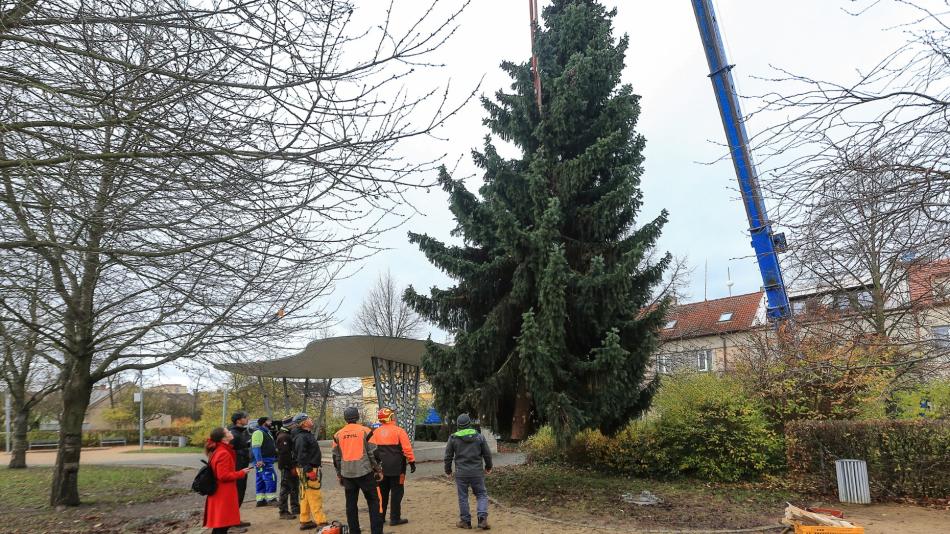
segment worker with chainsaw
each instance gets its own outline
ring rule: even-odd
[[[369,511],[371,534],[382,534],[384,521],[380,489],[378,483],[384,477],[376,453],[377,446],[370,441],[372,430],[358,423],[361,415],[356,407],[347,407],[344,412],[344,418],[347,424],[333,436],[333,460],[339,482],[344,488],[345,494],[347,522],[351,534],[361,534],[358,509],[358,496],[361,491],[366,500]]]
[[[384,520],[388,507],[390,512],[390,525],[395,526],[408,523],[407,519],[403,518],[401,514],[401,504],[404,493],[407,465],[413,474],[416,470],[415,459],[411,443],[407,432],[396,423],[396,413],[392,408],[384,407],[379,410],[377,416],[380,426],[373,430],[370,442],[377,446],[377,452],[383,472],[383,477],[379,484],[381,496],[382,510]]]
[[[319,443],[314,433],[314,422],[306,413],[299,413],[292,421],[297,427],[297,433],[294,439],[294,458],[296,462],[298,478],[300,485],[300,530],[315,529],[326,525],[327,521],[323,508],[321,488],[322,480],[321,464],[322,458]]]

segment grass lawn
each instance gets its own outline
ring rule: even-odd
[[[577,520],[625,526],[684,528],[745,528],[779,523],[787,501],[796,504],[808,504],[812,499],[774,484],[764,483],[718,484],[695,480],[661,481],[607,476],[599,473],[562,467],[529,465],[496,470],[487,480],[491,496],[506,504],[566,520]],[[626,492],[635,496],[647,489],[663,500],[663,505],[641,506],[625,502],[622,497]]]
[[[99,466],[83,465],[79,471],[79,487],[80,497],[83,503],[100,505],[153,502],[184,493],[184,489],[166,488],[163,483],[176,472],[172,469],[117,466]],[[40,509],[48,506],[52,475],[52,467],[31,467],[26,469],[14,469],[0,468],[0,502],[5,511]]]
[[[185,447],[154,447],[150,448],[146,447],[143,451],[135,450],[124,451],[125,454],[154,453],[182,454],[185,453],[203,453],[204,451],[203,447],[191,446],[187,446]]]

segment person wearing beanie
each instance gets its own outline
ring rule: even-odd
[[[359,423],[360,413],[356,407],[349,407],[344,410],[344,418],[347,424],[334,435],[332,448],[334,465],[339,483],[344,487],[346,506],[347,523],[351,534],[361,534],[358,507],[358,495],[362,492],[367,503],[372,534],[383,534],[383,513],[379,482],[383,477],[383,472],[376,455],[376,445],[370,442],[373,431]]]
[[[233,437],[231,444],[234,450],[236,458],[236,467],[238,470],[246,468],[250,465],[251,456],[250,447],[250,433],[247,429],[249,415],[243,411],[238,411],[231,415],[232,424],[228,429],[231,433]],[[237,491],[238,507],[243,503],[246,491],[247,482],[247,478],[237,479]],[[243,521],[241,527],[249,526],[251,524]]]
[[[468,414],[461,414],[457,419],[458,431],[450,436],[446,445],[444,459],[445,475],[452,475],[454,462],[459,509],[459,520],[457,527],[467,529],[472,528],[468,495],[469,487],[477,498],[477,528],[485,530],[490,529],[488,522],[488,495],[484,477],[492,471],[492,458],[489,446],[482,435],[472,428],[472,420]]]
[[[297,433],[297,425],[291,415],[281,422],[281,428],[275,439],[275,443],[277,451],[277,466],[280,472],[280,488],[278,498],[279,519],[295,519],[300,513],[299,479],[297,475],[294,454],[294,439]]]
[[[267,417],[262,417],[257,420],[257,429],[253,431],[251,438],[251,449],[255,462],[256,471],[255,484],[257,506],[265,506],[277,503],[277,487],[276,473],[274,469],[277,453],[276,444],[271,431],[272,421]]]
[[[327,518],[323,510],[322,497],[322,456],[318,440],[314,434],[316,430],[313,420],[306,414],[302,413],[294,417],[293,422],[297,424],[298,431],[294,441],[294,455],[297,468],[297,478],[300,484],[300,530],[315,529],[327,525]]]

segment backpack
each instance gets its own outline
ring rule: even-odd
[[[211,496],[216,492],[217,486],[217,481],[214,473],[211,467],[206,461],[202,460],[204,466],[199,469],[194,479],[191,487],[192,491],[204,496]]]

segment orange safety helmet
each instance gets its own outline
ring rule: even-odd
[[[379,410],[377,415],[379,423],[386,423],[390,422],[394,420],[396,414],[394,410],[388,407],[384,407]]]

